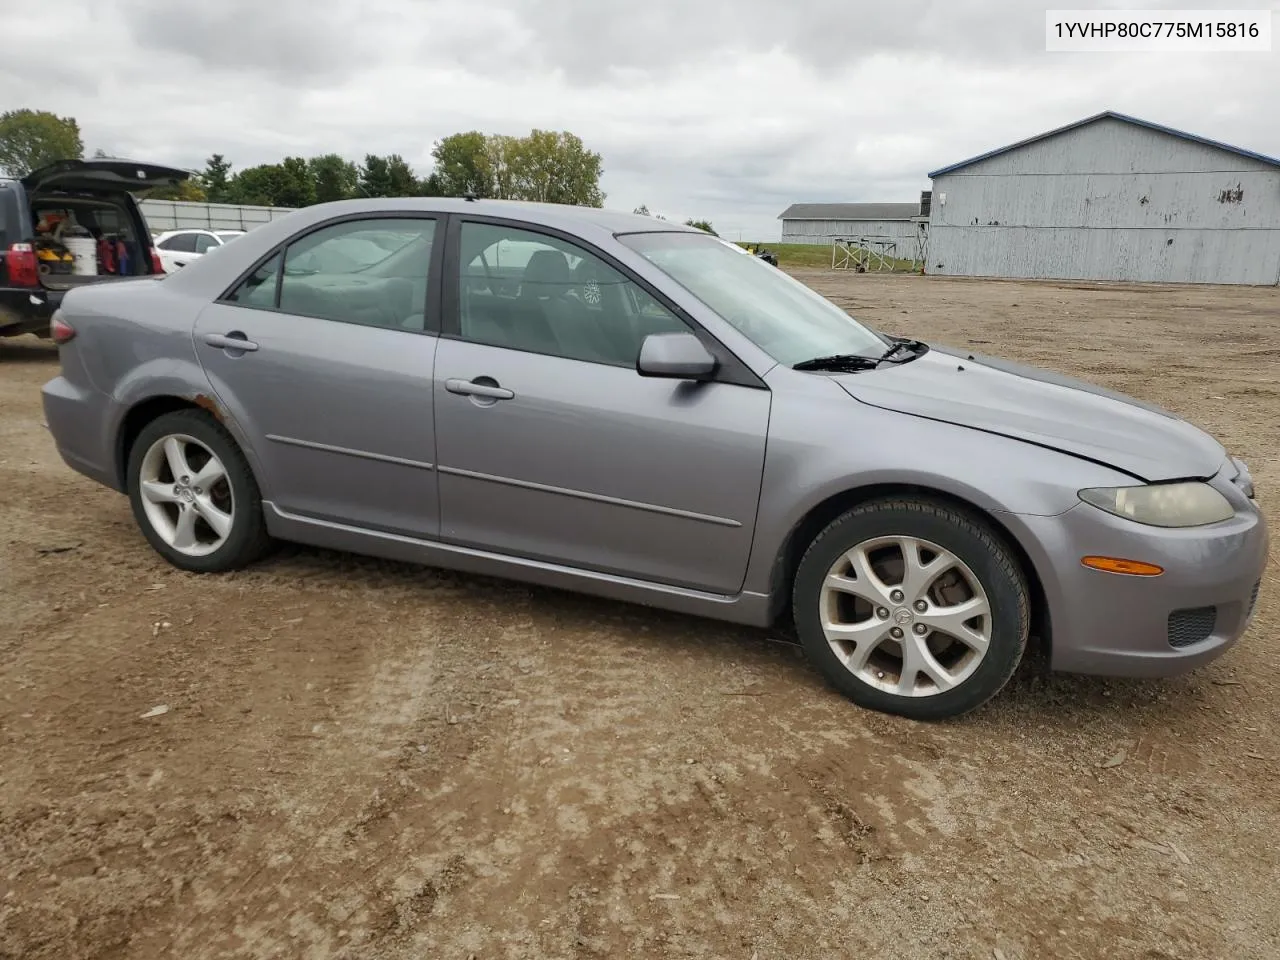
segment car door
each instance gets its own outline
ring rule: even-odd
[[[259,461],[264,484],[276,506],[289,514],[417,537],[435,537],[439,530],[434,455],[432,371],[437,341],[435,334],[441,247],[436,241],[438,220],[429,216],[378,215],[344,218],[309,230],[266,258],[224,298],[201,311],[194,330],[195,345],[214,392],[247,434]]]
[[[174,272],[196,258],[197,242],[197,234],[190,232],[184,232],[171,235],[160,242],[157,246],[157,251],[166,272]]]
[[[605,256],[567,238],[503,220],[459,217],[451,225],[444,314],[435,377],[436,432],[442,538],[457,544],[646,580],[729,594],[739,590],[744,579],[760,491],[771,394],[748,374],[705,383],[641,377],[635,370],[640,343],[646,333],[689,329],[677,314]],[[523,270],[516,283],[495,265],[499,252],[522,248]]]

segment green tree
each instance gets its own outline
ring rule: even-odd
[[[359,178],[359,171],[355,164],[348,161],[336,154],[331,153],[313,158],[309,162],[310,172],[315,184],[316,202],[325,203],[349,198],[354,195]]]
[[[419,191],[419,195],[425,197],[438,197],[445,196],[444,190],[439,175],[434,171],[421,181]]]
[[[719,236],[713,228],[710,222],[706,220],[699,220],[689,219],[685,221],[685,225],[693,227],[704,231],[714,236]]]
[[[301,157],[287,157],[280,164],[281,177],[280,188],[276,196],[276,205],[295,208],[308,206],[317,202],[316,184],[307,160]]]
[[[84,147],[77,121],[70,117],[59,117],[52,112],[17,109],[0,114],[0,173],[18,178],[33,170],[60,160],[83,158]]]
[[[411,166],[398,154],[392,154],[385,158],[390,191],[389,196],[398,197],[409,197],[419,195],[421,185]]]
[[[386,157],[368,154],[359,171],[358,184],[360,195],[372,198],[389,197],[393,195],[393,185]]]
[[[481,198],[494,196],[489,156],[489,138],[478,130],[452,134],[437,142],[432,151],[435,168],[433,175],[441,196],[460,197],[470,192]]]
[[[149,192],[146,198],[151,199],[191,202],[209,202],[207,191],[198,177],[191,177],[174,186],[158,188]]]
[[[230,203],[231,189],[230,185],[232,165],[220,154],[215,153],[207,160],[205,169],[201,175],[200,179],[206,193],[208,202],[215,203]]]
[[[231,180],[228,189],[228,202],[240,204],[268,206],[284,206],[277,198],[287,192],[286,178],[283,170],[279,164],[264,164],[240,170]]]
[[[602,159],[600,154],[587,150],[582,140],[572,133],[533,129],[529,135],[512,141],[509,157],[512,174],[513,198],[525,200],[602,207],[605,197],[599,187]]]

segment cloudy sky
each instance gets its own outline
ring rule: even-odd
[[[1245,54],[1117,54],[1045,53],[1045,5],[1009,0],[640,0],[361,0],[360,4],[289,0],[62,0],[52,5],[1,0],[5,55],[0,60],[0,110],[24,106],[76,117],[88,149],[200,169],[211,152],[223,153],[237,169],[289,155],[400,153],[425,175],[435,139],[468,128],[519,134],[535,127],[571,130],[604,156],[606,206],[630,209],[642,203],[673,218],[706,217],[727,237],[776,239],[780,211],[795,201],[914,201],[932,169],[1108,108],[1274,155],[1280,155],[1280,16],[1274,16],[1275,52]],[[1280,9],[1280,0],[1222,3],[1200,0],[1194,8]],[[1174,4],[1087,3],[1081,7],[1143,9]]]

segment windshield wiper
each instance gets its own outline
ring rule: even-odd
[[[917,356],[928,350],[928,345],[919,340],[902,338],[895,338],[895,343],[884,352],[879,359],[881,362],[888,361],[901,351],[910,351]]]
[[[876,369],[882,359],[858,354],[837,354],[804,360],[793,365],[793,369],[800,371],[856,371]]]

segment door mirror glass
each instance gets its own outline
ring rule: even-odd
[[[643,340],[636,367],[638,373],[643,376],[698,380],[707,378],[714,374],[718,366],[717,360],[694,334],[683,332],[650,334]]]

